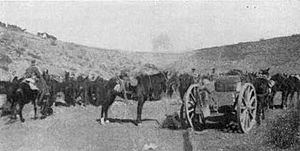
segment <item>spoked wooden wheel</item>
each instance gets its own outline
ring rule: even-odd
[[[183,104],[182,103],[180,110],[180,117],[181,123],[183,128],[188,128],[189,124],[187,118],[185,109],[185,105]]]
[[[203,105],[201,104],[205,104],[202,101],[202,94],[201,96],[202,91],[199,84],[194,84],[190,86],[184,96],[184,108],[186,116],[187,121],[190,126],[194,129],[197,130],[201,130],[204,128],[205,120],[204,114],[202,110]],[[197,109],[196,108],[196,102],[200,103],[201,108]]]
[[[257,102],[256,92],[254,87],[252,84],[248,83],[244,84],[239,94],[237,102],[237,121],[242,132],[244,133],[248,133],[256,123]]]

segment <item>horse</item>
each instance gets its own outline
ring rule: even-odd
[[[274,75],[271,78],[275,83],[273,87],[272,88],[272,104],[273,102],[274,97],[276,93],[276,92],[281,91],[282,93],[282,101],[280,106],[282,109],[286,109],[287,107],[288,97],[290,94],[290,99],[292,102],[292,97],[293,99],[295,93],[297,92],[297,99],[299,102],[300,85],[300,81],[297,76],[290,75],[290,76],[279,73]]]
[[[257,105],[256,120],[259,126],[261,123],[261,119],[264,120],[265,118],[265,113],[268,107],[269,102],[271,93],[269,90],[270,89],[269,84],[269,80],[265,78],[259,77],[257,77],[252,79],[252,83],[256,91],[257,97]]]
[[[292,103],[293,98],[295,93],[297,93],[297,101],[300,101],[300,80],[297,76],[293,75],[290,75],[285,81],[286,86],[287,90],[287,94],[284,95],[285,99],[284,97],[284,104],[287,109],[288,96],[290,95],[290,101],[292,105],[296,105]]]
[[[271,89],[272,89],[271,93],[270,108],[273,109],[274,107],[274,97],[277,92],[280,91],[282,92],[282,99],[280,107],[283,109],[286,104],[285,101],[285,96],[287,96],[288,92],[287,84],[285,83],[287,78],[289,77],[285,75],[280,73],[278,73],[276,74],[272,76],[271,75],[271,80],[275,82],[275,83]]]
[[[166,91],[166,84],[167,80],[166,77],[167,73],[162,72],[152,75],[145,75],[141,74],[136,77],[137,82],[137,86],[130,84],[129,83],[128,89],[133,91],[135,92],[136,100],[138,101],[137,112],[136,124],[139,125],[141,122],[141,118],[143,106],[146,100],[155,101],[153,100],[158,100],[161,98],[161,94]],[[124,94],[126,94],[126,90],[118,91],[114,88],[118,83],[118,78],[112,78],[108,81],[107,81],[105,86],[99,88],[100,92],[97,93],[102,93],[102,96],[105,100],[102,106],[100,121],[102,125],[106,122],[109,122],[107,118],[108,116],[108,110],[109,108],[115,100],[117,96],[124,98]]]
[[[17,88],[14,92],[14,96],[12,104],[13,118],[16,118],[16,106],[19,105],[18,114],[19,112],[21,122],[24,122],[25,120],[22,115],[22,112],[24,105],[29,103],[31,101],[34,107],[34,119],[37,119],[37,105],[40,106],[40,111],[42,115],[41,118],[44,118],[49,115],[53,113],[53,110],[51,109],[51,105],[49,100],[50,96],[49,88],[47,85],[45,80],[41,77],[37,80],[36,84],[39,89],[32,89],[30,85],[30,81],[26,80],[28,79],[22,78],[18,79]]]
[[[101,88],[99,87],[102,87],[106,85],[108,81],[98,76],[94,81],[92,81],[88,84],[87,91],[87,103],[88,101],[91,105],[98,106],[102,105],[101,96],[105,94],[101,94],[101,90],[100,90]]]
[[[0,94],[6,94],[6,98],[7,98],[3,105],[7,106],[5,107],[7,108],[2,108],[2,111],[1,116],[4,116],[10,114],[12,108],[11,104],[12,105],[13,100],[15,96],[14,97],[14,93],[18,87],[18,80],[16,79],[15,78],[12,82],[8,81],[0,81]],[[1,107],[3,107],[2,105]]]
[[[29,84],[30,83],[24,82],[20,82],[17,89],[14,93],[14,98],[12,103],[13,119],[16,119],[16,106],[19,105],[18,113],[20,117],[21,122],[25,122],[25,120],[23,117],[22,112],[24,105],[30,103],[31,101],[34,107],[34,119],[37,119],[37,103],[39,92],[38,90],[32,90]]]

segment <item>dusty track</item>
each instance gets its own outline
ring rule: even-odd
[[[266,128],[266,122],[282,112],[282,110],[273,110],[268,112],[267,119],[260,127],[254,129],[248,134],[226,133],[217,129],[208,129],[198,133],[189,132],[186,130],[172,130],[159,128],[159,124],[164,120],[165,114],[169,114],[179,110],[180,105],[172,105],[172,101],[166,99],[156,102],[147,102],[144,107],[143,119],[146,119],[141,126],[135,126],[130,120],[136,118],[136,101],[131,106],[120,102],[115,102],[111,109],[109,114],[113,122],[101,126],[96,120],[100,114],[100,108],[90,106],[86,107],[72,107],[68,108],[62,107],[54,107],[55,114],[43,120],[35,120],[31,119],[33,113],[31,105],[27,105],[24,110],[26,123],[17,122],[10,124],[6,124],[8,120],[7,118],[0,119],[0,151],[33,151],[37,150],[50,151],[73,151],[77,150],[100,151],[122,151],[126,150],[131,151],[139,151],[144,149],[145,145],[154,144],[154,150],[169,151],[177,151],[188,150],[191,144],[194,150],[208,150],[212,151],[231,150],[268,150],[268,148],[262,145],[263,135]]]

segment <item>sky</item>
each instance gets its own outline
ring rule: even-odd
[[[5,23],[14,24],[27,29],[27,31],[34,33],[39,32],[46,32],[56,36],[59,40],[81,44],[94,47],[125,50],[132,51],[163,51],[180,52],[209,47],[218,46],[282,36],[286,36],[300,33],[300,0],[230,0],[224,1],[220,0],[200,1],[157,1],[66,1],[62,2],[56,1],[27,1],[23,2],[17,1],[0,1],[0,21]]]

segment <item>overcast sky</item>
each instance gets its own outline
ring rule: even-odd
[[[41,2],[37,1],[25,2],[0,2],[0,21],[21,26],[31,32],[35,33],[39,31],[44,31],[54,35],[61,40],[92,46],[103,48],[108,48],[135,51],[161,51],[166,50],[177,52],[234,43],[258,40],[262,38],[268,38],[296,34],[300,33],[300,0],[275,0],[269,1],[263,0],[239,1],[224,1],[218,0],[216,1],[197,1],[161,2],[157,1],[137,2],[130,1],[90,2]]]

